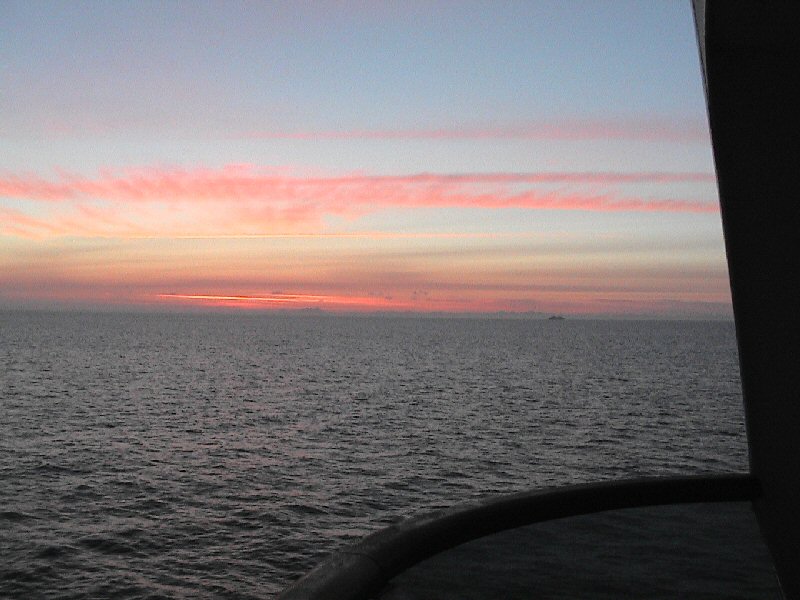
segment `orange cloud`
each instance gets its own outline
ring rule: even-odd
[[[235,295],[215,294],[158,294],[153,299],[163,306],[243,309],[248,310],[303,309],[316,309],[333,312],[407,311],[426,312],[540,312],[574,314],[684,314],[730,316],[730,299],[720,294],[700,293],[676,294],[672,291],[590,290],[565,289],[539,290],[533,294],[521,294],[499,289],[477,293],[463,290],[459,293],[436,291],[402,293],[398,296],[371,296],[340,294],[300,294]]]
[[[655,312],[668,309],[666,302],[679,303],[689,312],[690,303],[711,308],[729,306],[729,290],[723,260],[706,256],[704,246],[691,249],[691,239],[678,238],[667,256],[654,261],[664,247],[642,257],[638,237],[605,247],[599,239],[587,244],[580,239],[563,240],[556,236],[545,239],[487,238],[474,246],[445,238],[425,242],[349,241],[346,236],[315,236],[296,244],[293,240],[205,239],[108,240],[86,239],[35,241],[11,240],[6,253],[0,252],[0,301],[26,305],[29,301],[91,305],[140,305],[162,309],[209,308],[260,310],[316,308],[331,311],[405,310],[424,311],[476,311],[615,312]]]
[[[208,294],[158,294],[157,297],[162,300],[172,300],[184,303],[191,302],[211,307],[262,308],[266,307],[279,308],[315,308],[329,310],[407,310],[414,308],[411,303],[395,300],[389,297],[311,294],[285,294],[276,293],[265,295],[230,295]]]

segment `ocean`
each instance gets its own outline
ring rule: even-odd
[[[0,311],[0,598],[269,598],[333,550],[402,517],[489,495],[563,484],[640,476],[746,471],[747,453],[734,328],[730,322],[437,318],[268,314],[138,314]]]

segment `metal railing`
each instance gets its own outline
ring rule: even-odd
[[[577,485],[505,495],[413,517],[370,535],[359,542],[335,553],[279,595],[279,600],[369,600],[382,590],[392,578],[422,560],[465,542],[505,530],[554,519],[619,509],[658,505],[755,500],[759,493],[759,483],[749,474],[646,478]]]

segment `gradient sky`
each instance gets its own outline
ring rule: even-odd
[[[36,2],[0,2],[0,307],[317,308],[332,310],[499,311],[697,317],[730,315],[730,298],[697,49],[689,1],[661,2]]]

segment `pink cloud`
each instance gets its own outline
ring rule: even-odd
[[[12,235],[29,238],[40,237],[47,235],[58,235],[64,233],[63,228],[56,224],[43,219],[30,216],[23,212],[18,210],[4,207],[0,207],[0,234]]]
[[[167,202],[185,200],[257,200],[290,201],[297,205],[326,203],[336,204],[336,200],[345,195],[353,202],[439,206],[468,201],[469,197],[479,198],[481,205],[492,204],[487,196],[494,196],[499,204],[507,204],[509,199],[518,196],[523,207],[532,202],[533,194],[522,195],[510,193],[503,186],[529,184],[553,184],[616,185],[636,183],[690,183],[715,181],[714,174],[693,172],[670,173],[648,172],[625,173],[581,172],[444,174],[425,173],[395,176],[350,175],[327,177],[305,177],[265,172],[242,164],[215,169],[132,169],[119,172],[104,170],[95,179],[61,171],[56,179],[46,179],[36,175],[0,176],[0,196],[38,201],[84,199]],[[693,206],[696,202],[678,202],[676,206]],[[707,211],[704,204],[698,211]]]
[[[51,212],[38,218],[23,211],[7,212],[0,231],[17,235],[50,235],[60,232],[76,235],[99,235],[118,236],[300,233],[322,231],[324,219],[328,214],[354,218],[386,208],[459,208],[573,210],[609,212],[671,212],[712,213],[718,211],[718,204],[689,199],[655,198],[620,192],[626,186],[638,184],[654,185],[714,182],[712,173],[591,173],[551,172],[535,173],[419,174],[392,176],[353,174],[341,176],[300,176],[243,165],[232,165],[217,169],[179,169],[155,168],[118,171],[103,170],[94,178],[61,171],[51,179],[29,174],[0,176],[0,195],[21,203],[37,203],[39,215],[47,205]]]

